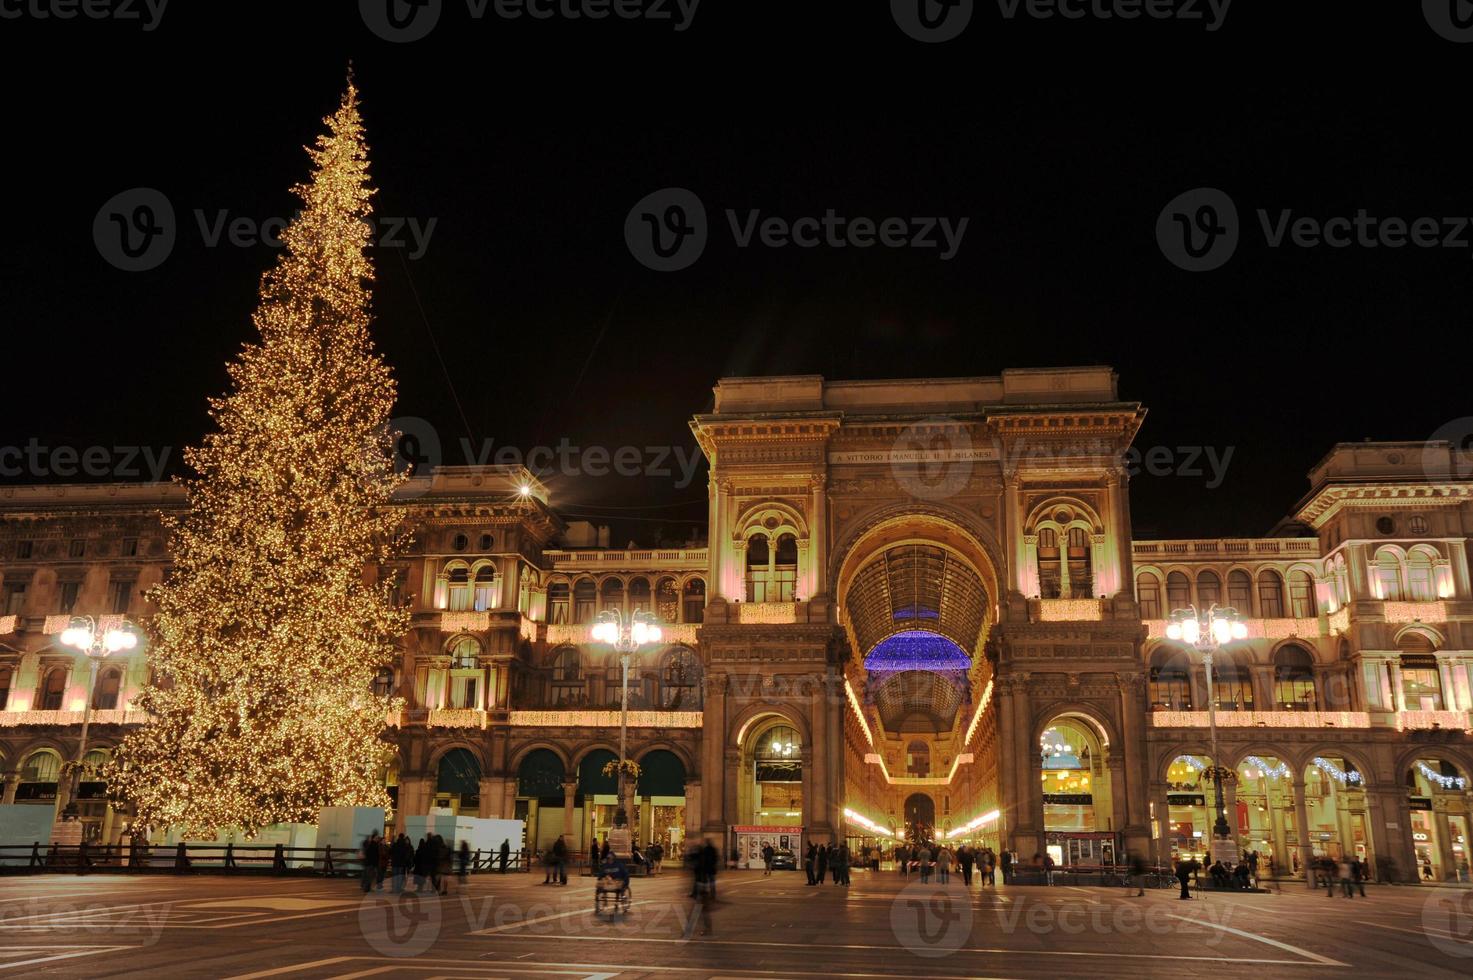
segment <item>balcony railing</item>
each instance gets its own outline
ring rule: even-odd
[[[1248,638],[1271,639],[1283,639],[1293,637],[1309,638],[1320,636],[1319,623],[1318,618],[1271,618],[1267,619],[1243,619],[1248,629]],[[1149,638],[1155,639],[1164,638],[1167,620],[1145,620]]]
[[[10,727],[34,725],[82,725],[84,714],[83,710],[10,710],[0,711],[0,727]],[[91,724],[141,724],[149,720],[146,712],[129,709],[100,709],[92,711]]]
[[[1036,622],[1088,622],[1102,620],[1102,600],[1098,598],[1047,598],[1030,600],[1030,618]]]
[[[1247,556],[1268,557],[1314,557],[1319,555],[1319,540],[1314,538],[1280,538],[1252,539],[1229,538],[1221,539],[1153,540],[1137,540],[1132,543],[1132,555],[1137,558],[1197,558],[1208,559]]]
[[[620,724],[620,712],[616,710],[572,709],[544,709],[540,710],[513,710],[509,712],[508,724],[512,726],[543,727],[586,727],[610,730],[617,729]],[[696,729],[702,727],[702,711],[631,710],[628,717],[629,726],[635,728],[685,728]]]
[[[736,617],[735,621],[740,624],[792,624],[798,622],[798,602],[747,602],[735,604]]]
[[[1448,618],[1446,605],[1442,600],[1434,601],[1385,601],[1382,610],[1385,621],[1389,623],[1409,623],[1413,622],[1434,623],[1446,623]]]
[[[591,634],[592,623],[580,624],[551,624],[547,626],[546,640],[549,645],[555,646],[565,644],[589,644],[593,642]],[[663,636],[662,642],[668,644],[695,645],[698,639],[700,624],[687,623],[683,624],[662,624],[660,625]]]
[[[706,568],[708,563],[708,548],[695,549],[545,550],[543,554],[544,561],[550,564],[554,570],[576,570],[610,568],[661,569],[681,570]]]
[[[1473,731],[1473,713],[1462,711],[1440,710],[1409,710],[1396,713],[1395,722],[1398,730],[1430,730],[1435,729]]]
[[[479,709],[455,708],[435,708],[429,710],[426,725],[431,728],[487,728],[488,716],[486,712]]]
[[[1215,724],[1220,728],[1266,727],[1271,728],[1322,728],[1329,727],[1358,729],[1371,727],[1370,714],[1362,711],[1217,711]],[[1207,728],[1209,723],[1208,711],[1155,710],[1151,714],[1152,728]]]

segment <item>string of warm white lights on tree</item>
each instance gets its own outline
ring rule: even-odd
[[[174,568],[168,582],[150,593],[159,610],[151,625],[153,680],[135,702],[153,721],[127,736],[107,774],[110,796],[133,803],[141,824],[205,835],[236,826],[249,835],[270,823],[313,822],[324,805],[390,806],[382,777],[389,750],[380,733],[392,699],[374,694],[371,683],[408,627],[408,613],[393,604],[390,585],[364,574],[402,549],[400,518],[386,504],[403,478],[392,469],[390,418],[397,387],[369,337],[371,186],[357,91],[351,81],[310,155],[311,179],[294,188],[302,208],[281,235],[284,247],[262,279],[254,322],[259,334],[228,368],[231,391],[210,403],[215,430],[185,456],[196,476],[183,481],[190,509],[170,525]]]

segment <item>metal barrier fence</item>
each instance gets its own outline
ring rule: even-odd
[[[175,845],[109,844],[56,845],[36,842],[26,845],[0,845],[0,874],[75,873],[245,873],[287,875],[357,875],[362,873],[362,856],[358,848],[317,848],[241,844],[189,844],[182,842]],[[468,869],[475,873],[490,873],[502,870],[499,851],[473,850]],[[504,871],[521,874],[530,870],[522,851],[511,851]],[[458,870],[458,858],[451,853],[451,868]]]

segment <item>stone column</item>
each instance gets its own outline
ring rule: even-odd
[[[1453,681],[1453,673],[1450,663],[1447,659],[1439,657],[1437,663],[1440,683],[1442,688],[1444,707],[1453,711],[1460,710],[1464,707],[1459,703],[1456,687]]]
[[[1122,751],[1111,752],[1105,765],[1110,778],[1111,828],[1114,832],[1124,834],[1129,822],[1127,810],[1128,786],[1126,775],[1126,762]],[[1098,822],[1098,807],[1095,815]]]
[[[1026,587],[1029,566],[1026,555],[1019,496],[1020,484],[1016,471],[1007,471],[1005,467],[1003,499],[1004,535],[1013,543],[1011,559],[1007,564],[1007,585],[1010,590],[1017,591],[1027,596],[1033,593]]]
[[[1392,684],[1393,710],[1400,712],[1407,710],[1406,705],[1404,683],[1399,658],[1390,661]]]
[[[498,559],[498,575],[500,582],[497,610],[512,611],[518,608],[520,589],[520,563],[517,556],[503,556]]]
[[[1293,773],[1292,780],[1293,801],[1300,862],[1305,871],[1307,884],[1313,888],[1313,876],[1308,872],[1314,860],[1312,845],[1309,834],[1309,825],[1305,792],[1306,788],[1302,773]]]
[[[809,524],[810,544],[809,552],[812,568],[810,575],[811,587],[805,598],[809,598],[826,593],[828,588],[826,563],[827,559],[827,540],[828,534],[827,517],[826,474],[821,472],[812,476],[811,487],[812,500]]]
[[[505,796],[504,777],[494,776],[483,776],[480,781],[479,816],[483,818],[492,818],[509,819],[511,815],[503,811],[503,801]]]
[[[1170,864],[1172,831],[1169,798],[1169,788],[1165,782],[1151,782],[1150,787],[1154,825],[1151,830],[1152,840],[1152,854],[1156,863],[1164,865]]]
[[[1121,748],[1125,759],[1126,782],[1124,788],[1115,791],[1126,797],[1126,821],[1122,829],[1140,838],[1142,842],[1149,839],[1148,799],[1142,789],[1150,783],[1148,772],[1150,765],[1146,735],[1146,675],[1139,672],[1121,675],[1121,713],[1124,744]]]
[[[1244,845],[1239,835],[1239,825],[1237,811],[1236,786],[1237,779],[1228,779],[1223,782],[1224,804],[1224,810],[1229,829],[1229,836],[1240,848]]]
[[[1443,880],[1452,880],[1455,876],[1456,863],[1452,849],[1452,833],[1447,811],[1434,811],[1432,815],[1432,822],[1436,833]]]
[[[702,815],[701,828],[704,833],[720,835],[726,831],[723,818],[725,747],[727,736],[726,707],[726,679],[723,675],[707,678],[701,737],[701,797]]]
[[[1456,541],[1449,544],[1450,562],[1454,591],[1453,598],[1466,599],[1473,593],[1473,584],[1470,584],[1469,573],[1469,566],[1465,541]]]
[[[1251,664],[1250,669],[1255,711],[1270,711],[1278,709],[1274,695],[1273,672],[1273,665]]]
[[[998,713],[997,730],[997,754],[998,794],[1000,817],[998,832],[1000,845],[1006,847],[1019,821],[1019,789],[1017,785],[1017,768],[1013,761],[1017,753],[1016,723],[1014,718],[1012,692],[1014,681],[1010,678],[999,678],[995,681],[994,702]]]
[[[831,769],[830,734],[822,685],[815,685],[815,690],[810,693],[808,716],[810,720],[811,750],[811,763],[805,759],[804,768],[804,782],[803,819],[810,832],[819,835],[827,834],[834,829],[829,817],[831,797]],[[810,770],[814,774],[809,778]]]
[[[564,780],[562,786],[564,793],[562,828],[562,833],[570,848],[575,848],[574,819],[575,799],[577,788],[577,780]]]
[[[4,805],[9,805],[14,804],[20,780],[20,774],[16,772],[4,775],[3,794],[0,794],[0,802]]]
[[[719,483],[715,475],[715,462],[713,458],[711,473],[708,480],[708,521],[709,535],[708,558],[708,584],[707,597],[708,601],[718,596],[725,598],[723,577],[724,561],[722,542],[722,513]],[[683,622],[683,596],[681,596],[682,618]]]

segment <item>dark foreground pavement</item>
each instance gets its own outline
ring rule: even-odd
[[[592,916],[593,883],[584,877],[564,887],[542,886],[541,875],[478,876],[446,898],[361,894],[354,880],[200,877],[0,877],[0,976],[357,977],[361,976],[665,978],[875,977],[1318,976],[1344,970],[1360,977],[1473,976],[1473,891],[1409,887],[1375,887],[1367,899],[1330,898],[1296,884],[1279,893],[1207,895],[1188,903],[1163,890],[1138,898],[1120,889],[1019,887],[998,889],[923,886],[890,873],[855,873],[851,887],[807,887],[801,874],[744,872],[722,874],[709,935],[692,920],[688,878],[676,873],[635,881],[631,914],[614,921]]]

